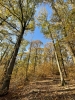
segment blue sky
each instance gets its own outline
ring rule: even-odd
[[[40,40],[44,43],[42,44],[45,44],[51,40],[46,38],[45,37],[43,34],[42,32],[41,34],[41,31],[39,27],[37,25],[33,33],[28,33],[25,37],[25,39],[29,41],[36,40]],[[45,4],[47,5],[43,4],[39,6],[36,11],[37,11],[36,14],[40,14],[39,13],[43,6],[43,9],[45,7],[48,12],[48,19],[50,19],[52,12],[51,7],[50,9],[49,5]]]
[[[39,27],[36,27],[33,33],[28,33],[25,37],[25,39],[29,41],[36,40],[41,40],[43,43],[44,44],[50,41],[50,39],[45,38],[45,35],[44,37],[43,32],[42,34]]]

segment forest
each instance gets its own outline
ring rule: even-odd
[[[0,0],[0,100],[75,100],[75,0]],[[30,33],[31,34],[33,34],[36,27],[38,27],[45,38],[50,40],[51,41],[44,44],[41,40],[30,40],[25,39],[26,35]],[[45,9],[46,5],[47,6],[51,9]],[[51,16],[47,15],[51,12]],[[39,12],[39,7],[41,7],[41,9]]]

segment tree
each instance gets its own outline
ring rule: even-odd
[[[26,69],[26,76],[25,81],[28,81],[28,72],[29,64],[31,53],[32,42],[31,41],[29,51],[27,56],[27,60]]]
[[[75,18],[74,19],[75,13],[75,6],[74,8],[75,4],[74,0],[73,1],[71,0],[65,0],[67,1],[63,0],[62,1],[60,0],[55,0],[57,1],[52,0],[50,1],[48,0],[54,12],[53,11],[53,15],[51,19],[51,23],[52,21],[55,26],[60,27],[61,32],[63,41],[65,41],[67,43],[67,47],[68,47],[70,52],[72,55],[74,63],[75,65],[75,57],[74,46],[75,40],[74,42],[75,34],[74,36],[75,31],[74,26],[75,26],[74,22]],[[58,30],[56,29],[55,29],[56,31]],[[71,44],[72,42],[73,46]],[[60,26],[61,24],[61,28]]]
[[[55,46],[57,36],[56,33],[55,27],[56,28],[53,23],[50,23],[47,19],[47,15],[45,14],[48,14],[43,12],[39,18],[38,16],[39,26],[41,26],[41,29],[45,36],[51,39],[53,44],[55,56],[58,68],[60,74],[61,84],[62,85],[66,84],[65,83],[64,77],[62,71],[59,59],[57,52],[56,45]]]
[[[54,51],[53,43],[52,42],[48,42],[46,43],[44,49],[45,47],[45,51],[44,51],[46,54],[48,58],[48,62],[52,61],[50,62],[53,64]]]
[[[74,15],[75,17],[75,1],[73,0],[74,1],[70,0],[65,0],[67,1],[63,0],[47,0],[46,3],[50,3],[49,4],[53,11],[52,16],[50,19],[51,24],[52,22],[51,26],[55,27],[53,26],[58,27],[54,29],[57,31],[60,31],[62,39],[65,43],[66,44],[67,42],[67,47],[69,48],[70,54],[71,52],[73,59],[74,64],[75,62],[75,54],[74,49],[75,45],[74,47],[75,41],[74,42],[75,34],[74,36],[75,31],[74,26],[75,26],[74,19],[75,21]]]
[[[65,82],[64,78],[61,67],[59,59],[56,48],[55,44],[52,33],[50,31],[50,27],[48,26],[50,34],[54,48],[54,51],[57,64],[60,75],[61,83],[62,86],[64,86]]]
[[[43,43],[39,40],[34,40],[36,41],[32,41],[32,44],[31,49],[34,49],[35,51],[35,53],[34,56],[35,54],[34,59],[34,74],[35,72],[35,68],[37,64],[38,56],[38,50]]]
[[[4,77],[4,81],[1,89],[0,95],[4,95],[8,93],[9,87],[11,76],[14,66],[17,54],[18,54],[19,48],[24,34],[26,30],[27,28],[28,30],[28,25],[29,25],[32,20],[33,22],[35,10],[36,5],[39,3],[39,0],[30,0],[32,1],[28,0],[13,0],[9,1],[11,0],[5,0],[7,1],[3,0],[3,1],[1,0],[0,3],[1,10],[2,10],[0,14],[0,18],[3,22],[2,24],[3,30],[6,30],[9,34],[9,29],[10,31],[10,33],[14,33],[18,35],[19,36],[15,39],[17,39],[14,47],[14,52],[13,50],[12,56],[9,62],[8,67],[5,78]],[[6,12],[4,15],[3,12]],[[30,30],[30,27],[29,28]]]

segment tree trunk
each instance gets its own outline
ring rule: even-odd
[[[12,59],[12,54],[10,58],[5,64],[4,69],[4,74],[3,75],[1,83],[2,82],[3,83],[7,72],[8,66],[10,62],[11,57]]]
[[[31,52],[32,41],[30,44],[30,49],[27,61],[26,72],[26,76],[25,81],[28,81],[28,72],[29,64]]]
[[[60,74],[61,84],[63,87],[65,83],[65,81],[63,75],[59,62],[58,57],[56,51],[55,52],[55,56],[58,68]]]
[[[15,45],[12,57],[10,60],[6,74],[5,79],[4,77],[4,81],[2,87],[0,91],[1,91],[0,94],[0,95],[4,95],[8,93],[9,87],[11,76],[14,66],[17,54],[18,54],[18,52],[21,42],[25,29],[25,24],[23,28],[22,26],[22,30],[20,36],[19,36]]]
[[[34,61],[35,59],[34,64],[34,76],[35,74],[35,68],[37,64],[37,48],[35,48],[35,54],[36,52],[35,56]]]
[[[63,72],[63,76],[64,74],[67,78],[67,75],[64,64],[63,57],[61,50],[61,46],[58,39],[57,39],[59,51],[58,49],[59,52],[58,53],[59,57],[58,55],[60,66],[62,66],[61,69]]]
[[[49,25],[48,27],[50,34],[50,36],[52,40],[53,45],[55,52],[54,51],[55,55],[55,56],[58,68],[60,74],[61,84],[63,87],[65,85],[65,81],[63,75],[59,61],[58,55],[57,55],[55,43],[51,32],[50,33]]]
[[[73,59],[73,63],[75,64],[75,56],[73,52],[71,45],[70,47],[70,42],[69,42],[65,44],[66,49],[70,52]]]

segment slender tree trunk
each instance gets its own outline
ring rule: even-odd
[[[61,47],[58,39],[57,38],[58,44],[59,48],[58,46],[59,50],[59,54],[58,54],[60,57],[60,61],[59,62],[61,66],[61,70],[63,71],[63,76],[64,74],[67,78],[67,75],[64,64],[63,57],[61,50]],[[59,57],[58,56],[58,58],[59,58]]]
[[[39,66],[42,62],[42,50],[40,48],[39,52],[39,56],[38,60],[39,58],[39,64],[38,62]]]
[[[35,68],[37,64],[37,48],[34,50],[36,50],[35,54],[36,52],[35,56],[34,61],[35,59],[34,64],[34,75],[35,73]]]
[[[65,81],[63,75],[59,61],[58,55],[57,55],[55,43],[51,32],[50,33],[49,25],[48,27],[50,34],[50,36],[52,40],[55,52],[54,51],[55,55],[55,56],[58,68],[60,74],[61,84],[63,87],[65,85]]]
[[[8,69],[6,73],[6,76],[5,76],[3,84],[1,90],[3,92],[0,92],[0,95],[4,95],[8,93],[9,87],[11,76],[14,66],[17,54],[18,54],[18,52],[21,42],[25,29],[25,24],[23,28],[22,26],[22,30],[20,36],[19,36],[15,45],[15,46],[12,57],[10,60],[8,67]]]
[[[28,71],[30,58],[31,53],[31,49],[32,43],[30,45],[30,49],[27,62],[26,71],[26,76],[25,81],[28,81]]]
[[[57,63],[58,68],[60,75],[61,81],[61,85],[64,86],[65,82],[62,72],[59,62],[58,57],[56,52],[55,50],[55,55]]]
[[[54,43],[55,55],[55,56],[58,68],[60,74],[61,84],[63,87],[65,85],[65,81],[63,75],[60,63],[59,64],[59,60],[56,50],[55,45]]]
[[[73,58],[73,62],[75,65],[75,52],[72,47],[69,41],[68,43],[70,52],[71,52]]]

